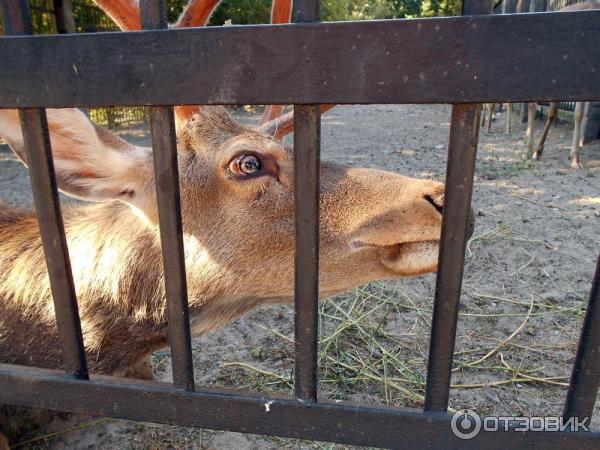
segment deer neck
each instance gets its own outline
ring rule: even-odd
[[[101,205],[64,207],[63,214],[84,339],[92,369],[98,372],[114,373],[130,366],[147,354],[167,345],[167,326],[160,238],[157,227],[147,224],[128,207],[115,202]],[[0,212],[0,300],[0,310],[12,313],[4,315],[24,323],[20,327],[0,323],[2,329],[25,336],[6,336],[8,341],[20,340],[19,352],[32,355],[37,345],[32,336],[52,336],[58,350],[50,288],[36,218],[32,213],[2,208]],[[186,261],[188,268],[188,293],[193,332],[196,336],[217,327],[256,305],[251,299],[241,308],[233,308],[225,297],[224,304],[218,281],[219,273],[214,267],[203,268],[203,253],[195,240],[186,237]],[[6,349],[0,348],[0,362],[27,363],[51,367],[59,363],[59,356],[51,353],[31,357],[26,361],[7,360],[3,357]]]

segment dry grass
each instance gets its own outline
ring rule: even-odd
[[[333,299],[320,306],[319,377],[321,396],[337,399],[348,399],[354,393],[358,392],[376,397],[388,405],[423,407],[426,378],[427,339],[423,339],[422,332],[429,331],[431,312],[429,301],[413,298],[405,292],[384,283],[375,283],[358,288],[354,294]],[[528,302],[468,290],[465,296],[485,302],[481,312],[473,313],[463,311],[459,312],[459,320],[492,320],[502,317],[517,317],[520,321],[513,331],[500,340],[482,339],[475,345],[457,351],[454,356],[455,366],[453,370],[459,380],[450,385],[452,390],[499,388],[509,385],[523,384],[567,386],[568,376],[556,376],[545,372],[543,366],[531,366],[521,363],[514,368],[504,354],[509,352],[513,361],[520,354],[543,354],[548,351],[542,346],[527,345],[518,339],[528,327],[531,319],[537,316],[546,317],[568,315],[581,316],[584,310],[579,307],[563,307],[547,303],[532,294]],[[277,372],[244,362],[227,362],[222,366],[240,368],[253,376],[248,379],[248,387],[284,391],[291,394],[293,389],[292,359],[291,354],[284,370]],[[415,326],[401,334],[394,332],[394,318],[411,311]],[[256,326],[268,330],[280,340],[287,342],[290,353],[292,345],[291,337],[257,323]],[[488,382],[468,382],[470,372],[477,372],[477,378],[487,378]],[[511,312],[495,312],[499,303],[511,306]]]

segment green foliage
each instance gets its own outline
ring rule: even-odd
[[[271,0],[224,0],[215,11],[210,21],[210,25],[222,25],[227,20],[231,20],[234,25],[249,24],[254,24],[269,23],[270,19]]]
[[[188,0],[167,0],[167,15],[169,23],[174,23],[177,19],[183,10],[184,6],[188,3]]]
[[[223,0],[212,15],[209,25],[223,25],[227,20],[231,20],[234,25],[268,23],[270,18],[271,0]],[[175,23],[188,1],[189,0],[170,0],[167,2],[169,23]]]
[[[88,32],[111,31],[115,31],[119,29],[117,25],[99,8],[95,4],[92,0],[78,0],[73,2],[73,11],[77,32]]]
[[[380,19],[459,15],[461,7],[461,0],[321,0],[321,16],[323,21],[336,21]],[[234,25],[268,23],[270,16],[271,0],[223,0],[214,13],[210,21],[210,25],[221,25],[230,19]],[[73,6],[76,24],[78,32],[88,32],[116,30],[116,25],[95,4],[93,0],[73,0]],[[50,0],[30,0],[34,29],[37,34],[56,33],[56,26],[52,12],[54,3]],[[174,24],[189,0],[167,0],[169,22]]]
[[[321,0],[321,16],[323,21],[335,21],[404,18],[427,16],[460,15],[461,0]],[[230,19],[234,25],[268,23],[270,16],[271,0],[223,0],[211,18],[210,25],[221,25]],[[173,0],[168,2],[169,18],[170,23],[175,22],[188,0]]]
[[[53,12],[53,6],[51,2],[47,0],[30,0],[30,7],[32,11],[32,26],[36,33],[45,34],[55,33],[56,29]]]
[[[460,15],[461,0],[321,0],[321,16],[323,21],[335,21],[404,18],[428,16]],[[230,19],[234,25],[268,23],[270,16],[271,0],[223,0],[214,13],[210,21],[210,25],[221,25]],[[168,5],[169,22],[175,22],[188,0],[169,0]]]
[[[461,6],[461,0],[322,0],[322,17],[324,21],[347,20],[383,19],[398,18],[408,18],[428,16],[436,16],[459,15]]]

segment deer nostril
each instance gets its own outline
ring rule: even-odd
[[[433,198],[433,197],[429,195],[425,195],[424,199],[429,203],[441,214],[443,214],[443,196],[441,196],[437,198]]]

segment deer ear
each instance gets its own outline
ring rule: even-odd
[[[133,146],[124,140],[112,134],[107,130],[94,124],[77,108],[67,109],[47,109],[47,116],[55,170],[58,187],[63,192],[78,198],[94,201],[104,201],[118,199],[129,203],[134,202],[136,197],[143,193],[152,179],[152,154],[149,148]],[[21,161],[27,165],[27,159],[17,110],[0,110],[0,136],[4,138]]]

